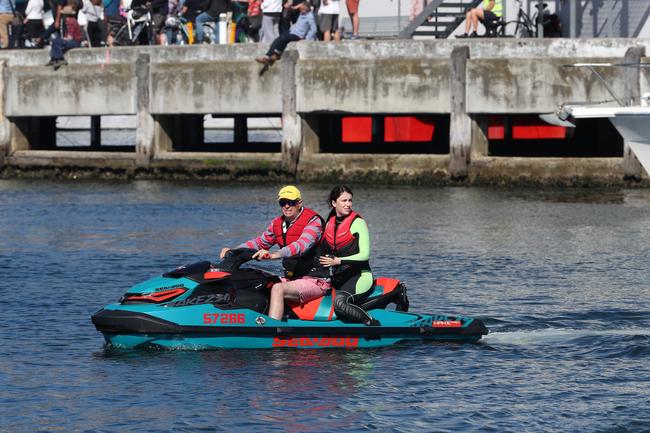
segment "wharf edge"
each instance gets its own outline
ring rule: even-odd
[[[488,115],[552,112],[561,101],[601,101],[610,95],[587,72],[563,67],[573,62],[645,62],[647,39],[484,39],[472,41],[358,41],[329,44],[302,42],[286,52],[281,62],[260,78],[254,59],[266,48],[260,45],[110,48],[108,57],[105,49],[81,49],[68,52],[69,65],[55,72],[45,67],[46,51],[11,51],[0,53],[0,177],[127,178],[257,180],[262,179],[414,184],[509,184],[649,186],[650,180],[627,148],[621,157],[492,157],[488,151],[486,119]],[[446,114],[450,116],[449,154],[355,154],[319,152],[318,115],[330,113],[372,114]],[[281,152],[179,152],[179,142],[196,140],[196,135],[185,132],[199,126],[196,119],[208,113],[216,115],[279,115],[283,119]],[[52,139],[52,120],[57,116],[100,116],[105,115],[137,115],[135,152],[120,152],[99,150],[63,151],[47,145]],[[639,69],[623,74],[605,73],[613,90],[627,98],[650,92],[650,71]]]

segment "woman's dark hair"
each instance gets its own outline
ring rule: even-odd
[[[332,202],[337,200],[343,193],[348,193],[351,195],[353,195],[351,188],[345,185],[336,185],[331,191],[329,196],[328,205],[332,208],[326,220],[328,220],[337,213],[332,206]]]

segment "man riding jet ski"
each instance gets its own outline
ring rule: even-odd
[[[285,300],[303,303],[322,297],[331,288],[329,275],[325,278],[320,275],[310,275],[310,271],[314,266],[317,249],[322,237],[324,222],[318,213],[304,206],[300,191],[295,186],[289,185],[280,189],[278,193],[278,201],[281,211],[281,215],[273,219],[264,233],[259,236],[241,244],[236,248],[249,248],[256,251],[251,258],[261,260],[282,259],[282,263],[285,273],[284,278],[271,287],[269,316],[278,320],[282,319],[284,312],[284,304]],[[228,252],[230,248],[222,248],[220,255],[221,260]],[[268,250],[276,244],[280,249],[272,253]]]

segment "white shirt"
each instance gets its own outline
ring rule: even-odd
[[[29,20],[43,20],[43,9],[44,5],[43,0],[29,0],[25,12],[26,18]]]
[[[94,6],[90,0],[83,0],[83,6],[82,11],[86,16],[87,20],[90,22],[98,22],[103,20],[103,6]]]
[[[319,11],[319,15],[323,14],[338,15],[340,12],[340,4],[339,0],[329,0],[327,4],[328,5],[326,5],[324,0],[322,0],[321,5]]]
[[[283,1],[281,0],[263,0],[261,7],[263,13],[281,13],[283,9]]]

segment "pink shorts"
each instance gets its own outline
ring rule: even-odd
[[[292,287],[297,289],[299,294],[300,303],[304,304],[310,301],[318,298],[324,296],[331,287],[330,281],[323,279],[306,276],[296,280],[288,280],[282,277],[282,282],[290,284]]]

